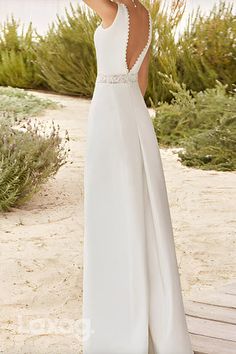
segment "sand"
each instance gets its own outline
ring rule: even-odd
[[[90,101],[78,98],[35,92],[38,96],[50,98],[65,105],[61,110],[49,110],[39,118],[45,122],[53,120],[61,126],[62,130],[69,130],[71,151],[68,164],[63,166],[55,178],[51,179],[33,199],[21,208],[14,208],[11,213],[0,214],[0,231],[1,243],[0,272],[1,282],[0,305],[1,309],[0,324],[0,353],[13,354],[21,353],[64,354],[81,354],[82,343],[81,338],[82,330],[81,308],[82,304],[83,230],[83,172],[86,137],[87,117]],[[179,269],[184,299],[193,299],[197,292],[207,289],[213,289],[235,278],[236,263],[234,230],[235,226],[234,214],[235,210],[236,191],[234,187],[236,183],[236,173],[204,171],[183,167],[179,161],[175,149],[161,150],[173,223]]]

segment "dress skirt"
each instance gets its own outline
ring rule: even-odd
[[[89,113],[87,135],[87,144],[84,179],[85,195],[85,230],[84,255],[83,315],[91,324],[91,334],[84,344],[84,354],[188,354],[192,353],[184,312],[167,192],[159,148],[150,116],[137,82],[115,84],[101,83],[96,84]]]

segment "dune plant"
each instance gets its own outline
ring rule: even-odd
[[[190,138],[184,145],[184,150],[179,152],[179,156],[183,164],[189,167],[201,168],[205,170],[234,171],[236,170],[236,114],[231,118],[225,118],[212,129],[204,131]]]
[[[36,51],[37,62],[41,69],[42,76],[52,90],[62,93],[79,95],[88,97],[92,96],[96,75],[96,56],[93,41],[94,30],[98,24],[98,17],[90,11],[79,6],[75,9],[70,3],[70,12],[66,10],[65,20],[57,16],[57,23],[52,23],[46,36],[40,36],[39,46]]]
[[[221,2],[215,5],[208,15],[203,15],[199,8],[197,12],[192,14],[189,18],[189,20],[184,32],[181,36],[177,44],[178,49],[177,54],[176,65],[178,73],[178,81],[183,82],[190,88],[196,91],[200,91],[206,88],[214,87],[216,80],[228,85],[228,89],[232,90],[232,85],[236,83],[236,22],[232,4],[228,4]]]
[[[28,93],[24,90],[20,89],[5,87],[0,87],[0,211],[6,211],[11,209],[11,207],[20,205],[31,197],[35,192],[39,190],[40,186],[47,181],[49,177],[54,175],[65,162],[68,154],[67,142],[69,139],[67,132],[64,140],[60,135],[60,128],[53,123],[46,125],[35,118],[31,118],[36,115],[40,115],[46,108],[59,108],[58,104],[52,101],[39,98],[32,94]]]
[[[216,87],[199,92],[195,92],[187,89],[185,84],[181,85],[168,77],[163,78],[173,97],[171,103],[164,102],[159,104],[156,108],[156,114],[153,120],[154,128],[160,145],[171,147],[181,147],[185,149],[178,154],[185,165],[199,167],[206,169],[213,169],[226,170],[235,169],[236,156],[235,141],[236,132],[235,128],[236,120],[236,97],[235,92],[227,93],[227,86],[217,82]]]
[[[185,9],[185,1],[177,0],[172,2],[172,5],[166,10],[168,2],[163,2],[146,0],[145,4],[150,9],[153,21],[153,36],[151,57],[149,75],[149,85],[145,98],[148,105],[150,100],[156,104],[160,101],[170,101],[172,97],[162,78],[162,73],[171,76],[178,82],[186,84],[187,88],[197,91],[201,91],[207,88],[214,87],[216,80],[227,85],[229,91],[236,82],[236,23],[232,5],[222,1],[213,7],[209,14],[205,15],[201,13],[200,8],[189,16],[188,22],[184,32],[177,35]]]
[[[21,127],[14,127],[5,122],[0,122],[0,211],[8,211],[12,207],[19,206],[30,198],[35,193],[39,190],[40,186],[47,181],[49,177],[55,175],[59,168],[66,162],[67,152],[66,144],[62,144],[62,140],[59,136],[59,127],[52,123],[51,127],[47,127],[36,121],[27,120]]]
[[[40,70],[36,62],[36,57],[34,47],[36,45],[34,37],[34,31],[31,23],[24,32],[24,27],[20,29],[20,22],[15,20],[13,17],[7,20],[0,28],[0,85],[5,86],[9,86],[25,88],[35,88],[43,86],[43,79],[39,76]]]
[[[145,0],[144,4],[150,11],[152,19],[152,36],[151,51],[149,73],[149,82],[147,91],[145,97],[146,102],[149,106],[150,102],[149,99],[156,104],[160,101],[166,100],[170,100],[172,97],[162,78],[162,74],[171,75],[176,80],[178,80],[178,75],[176,61],[177,63],[177,46],[175,42],[175,37],[178,26],[180,23],[184,13],[185,7],[185,2],[182,0],[176,0],[172,2],[171,6],[167,6],[170,4],[166,1],[161,1]]]
[[[42,99],[30,93],[23,89],[8,87],[0,87],[0,117],[13,121],[12,120],[18,121],[25,118],[30,117],[36,116],[42,113],[46,109],[55,109],[59,108],[59,104],[53,101],[45,99]]]

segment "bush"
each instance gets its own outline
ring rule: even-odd
[[[12,127],[8,124],[1,123],[0,138],[0,211],[8,211],[13,206],[19,206],[31,197],[49,177],[55,175],[58,170],[66,161],[67,151],[61,143],[61,139],[59,136],[59,127],[55,127],[54,122],[47,133],[44,126],[39,123],[28,121],[19,129]]]
[[[27,91],[18,88],[4,87],[0,87],[0,118],[7,118],[13,120],[18,121],[27,117],[32,116],[30,117],[36,116],[46,109],[55,109],[59,107],[59,105],[53,101],[39,98],[32,94],[27,93]]]
[[[185,165],[199,167],[206,169],[210,169],[231,170],[235,169],[236,157],[235,140],[236,98],[234,93],[227,94],[225,86],[218,82],[215,88],[206,90],[202,92],[195,92],[186,89],[186,85],[181,85],[170,79],[165,78],[166,83],[174,97],[170,104],[165,102],[159,105],[156,109],[156,114],[153,121],[154,127],[159,143],[164,146],[180,146],[184,148],[184,152],[178,154]]]
[[[150,11],[152,19],[152,26],[153,30],[152,37],[150,62],[149,71],[149,81],[147,91],[145,95],[146,102],[149,106],[151,100],[156,106],[159,101],[167,101],[171,99],[171,95],[162,78],[162,74],[171,75],[174,80],[178,80],[178,75],[176,63],[177,61],[177,46],[175,40],[175,34],[184,12],[184,1],[179,0],[173,1],[170,8],[161,6],[164,2],[158,1],[145,0],[144,4]]]
[[[200,91],[207,88],[214,87],[216,80],[228,85],[228,89],[232,90],[232,85],[236,83],[236,26],[235,17],[233,13],[233,5],[227,5],[223,1],[219,5],[215,5],[208,16],[203,16],[199,9],[193,17],[192,21],[189,20],[188,26],[177,44],[178,50],[176,63],[179,77],[179,82],[184,82],[188,87],[196,91]]]
[[[196,91],[202,91],[208,88],[214,87],[216,80],[227,86],[230,91],[236,82],[236,26],[235,17],[233,13],[232,6],[222,2],[214,6],[210,13],[204,16],[201,14],[200,9],[189,16],[188,23],[183,34],[181,34],[177,40],[176,34],[185,9],[185,2],[180,0],[173,1],[172,5],[169,11],[165,11],[158,1],[145,0],[145,5],[150,8],[153,21],[153,33],[152,50],[149,74],[149,84],[146,96],[146,101],[149,105],[149,98],[156,106],[160,100],[170,102],[172,96],[165,84],[163,80],[163,74],[170,76],[176,81],[180,83],[185,83],[187,88]]]
[[[40,69],[36,63],[36,57],[34,49],[36,44],[34,40],[32,24],[31,23],[24,34],[23,28],[20,34],[18,33],[20,24],[13,17],[4,24],[4,25],[0,27],[0,85],[5,86],[9,86],[25,88],[35,88],[42,87],[44,83],[40,75]]]
[[[195,167],[207,170],[211,169],[223,171],[229,171],[236,170],[236,114],[232,119],[226,118],[218,125],[214,128],[198,134],[185,143],[185,148],[183,152],[179,152],[179,156],[183,164],[189,167]]]
[[[22,89],[16,89],[0,87],[0,210],[3,211],[9,210],[12,206],[16,206],[20,205],[31,197],[49,177],[54,175],[58,170],[66,161],[68,151],[66,144],[68,137],[68,133],[64,142],[59,136],[60,128],[53,123],[48,127],[34,120],[34,123],[31,119],[26,120],[26,117],[31,117],[37,115],[47,108],[58,108],[57,104],[49,100],[44,100],[27,93]]]
[[[60,93],[81,95],[82,96],[91,97],[93,92],[96,75],[96,57],[93,40],[94,31],[98,23],[98,18],[90,11],[83,10],[79,5],[75,10],[71,4],[71,15],[67,10],[65,21],[57,17],[58,23],[52,25],[48,32],[46,37],[41,36],[38,48],[36,52],[37,62],[41,69],[42,76],[50,87],[55,91]]]

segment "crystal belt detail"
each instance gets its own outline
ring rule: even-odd
[[[96,80],[97,83],[106,83],[117,84],[122,83],[137,82],[138,80],[138,74],[136,73],[118,74],[106,74],[98,73]]]

